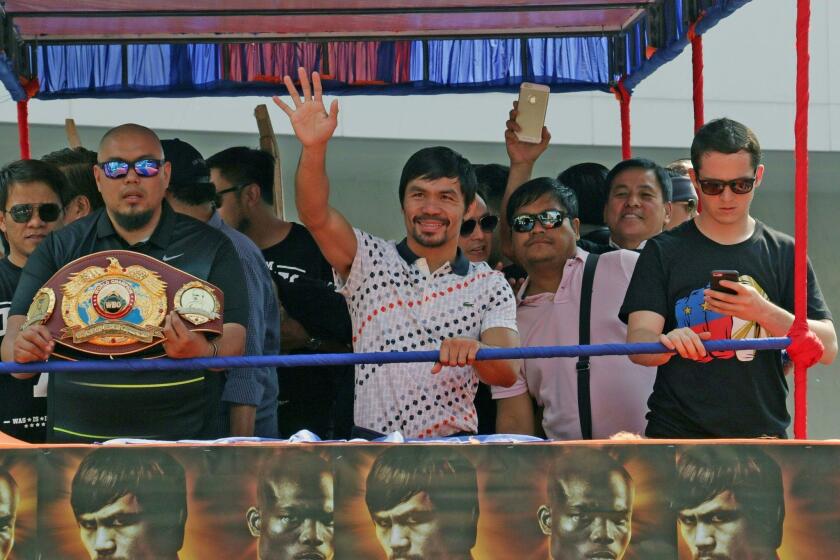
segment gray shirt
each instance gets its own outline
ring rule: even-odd
[[[223,232],[232,242],[242,264],[248,296],[249,314],[246,335],[245,355],[251,356],[264,355],[276,355],[280,353],[280,313],[273,283],[261,252],[250,238],[224,223],[218,213],[214,212],[207,224]],[[256,415],[255,436],[276,438],[278,434],[277,413],[278,381],[276,369],[272,367],[228,369],[222,395],[224,407],[223,421],[229,423],[228,412],[230,405],[241,404],[257,407]],[[229,425],[222,432],[227,434]]]

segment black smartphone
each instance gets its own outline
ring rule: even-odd
[[[720,280],[725,280],[733,282],[739,282],[739,273],[735,270],[715,270],[711,272],[711,281],[710,286],[712,290],[734,295],[738,293],[734,290],[720,285]]]

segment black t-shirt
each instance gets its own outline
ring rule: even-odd
[[[7,374],[0,374],[0,431],[19,439],[33,443],[44,443],[46,433],[47,399],[43,397],[35,397],[33,392],[40,376],[35,376],[29,379],[16,379]],[[13,295],[21,274],[21,269],[15,265],[7,257],[0,260],[0,343],[5,335]]]
[[[317,339],[342,343],[350,348],[352,327],[346,303],[343,296],[335,291],[332,268],[323,256],[313,237],[305,227],[294,222],[285,240],[263,250],[267,266],[277,287],[280,302],[290,317],[300,322],[310,336]],[[278,368],[279,401],[278,418],[281,436],[286,437],[303,428],[309,429],[323,438],[348,438],[352,422],[353,366],[312,367]],[[320,353],[323,349],[296,349],[297,354]]]
[[[689,327],[698,332],[712,332],[712,339],[763,338],[768,336],[760,326],[704,309],[703,290],[709,287],[712,270],[738,270],[741,283],[747,282],[776,305],[792,313],[794,304],[793,268],[794,239],[757,221],[754,233],[748,240],[734,245],[721,245],[706,237],[689,221],[648,241],[639,258],[619,316],[625,323],[630,313],[643,310],[655,312],[665,318],[664,333],[678,327]],[[649,400],[647,435],[653,437],[695,438],[784,436],[791,419],[786,408],[787,383],[783,373],[780,350],[716,352],[702,363],[674,356],[666,364],[659,366],[653,392]],[[808,319],[832,319],[809,262],[808,271]]]
[[[300,322],[310,335],[316,338],[341,342],[349,345],[351,341],[351,322],[344,297],[335,291],[333,272],[330,265],[323,256],[316,242],[306,228],[293,222],[291,229],[284,240],[262,251],[272,278],[277,286],[280,302],[291,317]]]
[[[48,440],[52,442],[89,442],[121,437],[156,439],[215,438],[212,426],[220,400],[221,375],[204,371],[133,372],[108,372],[59,373],[51,375],[48,390]],[[116,233],[104,208],[47,236],[28,260],[15,293],[10,315],[25,315],[35,293],[55,272],[68,263],[90,253],[107,250],[132,250],[158,259],[219,287],[224,295],[224,323],[248,324],[248,297],[240,261],[229,238],[218,230],[190,217],[177,213],[164,201],[160,222],[149,240],[130,246]]]

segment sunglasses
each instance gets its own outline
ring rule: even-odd
[[[248,182],[215,192],[214,204],[217,209],[222,207],[223,203],[223,195],[233,192],[237,192],[247,186],[251,184],[251,182]]]
[[[498,216],[490,215],[482,216],[479,220],[473,219],[465,220],[462,224],[460,230],[460,235],[465,237],[470,235],[474,232],[476,225],[479,225],[482,231],[486,233],[492,233],[496,228],[499,222]]]
[[[716,196],[722,194],[727,185],[734,194],[748,194],[754,187],[755,181],[755,177],[751,178],[741,178],[730,181],[724,181],[709,179],[697,179],[703,193],[710,196]]]
[[[138,177],[154,177],[160,172],[165,160],[159,159],[144,158],[129,162],[124,160],[116,159],[97,164],[108,178],[115,179],[121,178],[127,176],[132,166]]]
[[[538,214],[521,214],[514,217],[511,224],[513,231],[520,233],[526,233],[532,231],[537,221],[546,229],[553,229],[561,226],[563,221],[568,216],[564,212],[557,210],[547,210]]]
[[[60,205],[55,203],[44,203],[40,204],[21,204],[13,205],[7,212],[11,217],[14,222],[22,224],[29,222],[32,218],[36,211],[40,219],[45,222],[53,222],[57,220],[61,214],[62,209]]]

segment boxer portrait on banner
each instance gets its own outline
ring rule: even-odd
[[[184,468],[167,452],[154,448],[133,449],[101,448],[90,453],[82,461],[72,481],[70,503],[78,524],[81,541],[92,560],[109,559],[118,560],[176,560],[183,544],[187,512],[187,488]]]
[[[247,527],[252,536],[258,539],[258,559],[263,560],[330,560],[334,559],[334,479],[332,469],[328,461],[316,453],[296,449],[269,457],[260,472],[257,486],[257,504],[246,511]]]

